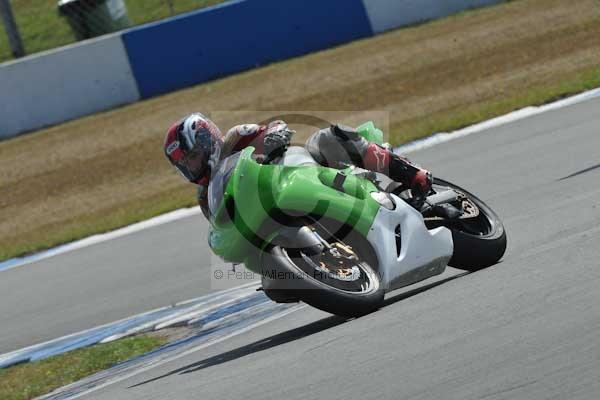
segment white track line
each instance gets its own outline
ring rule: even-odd
[[[136,325],[132,324],[115,333],[100,340],[96,343],[105,343],[135,334],[143,331],[156,330],[169,326],[165,322],[175,319],[186,320],[184,317],[188,316],[187,320],[196,319],[199,315],[208,314],[220,308],[225,307],[256,293],[256,289],[260,286],[258,282],[252,282],[240,286],[205,295],[200,297],[138,314],[112,322],[37,344],[16,350],[0,355],[0,366],[5,367],[13,364],[6,365],[7,360],[23,359],[35,356],[38,352],[45,351],[67,349],[62,352],[73,349],[73,345],[93,335],[102,336],[102,330],[107,330],[131,321],[140,320]]]
[[[598,97],[600,97],[600,87],[590,91],[545,105],[537,107],[527,107],[462,129],[448,133],[437,133],[423,139],[417,140],[400,146],[394,149],[397,153],[405,154],[429,148],[449,141],[458,139],[475,133],[479,133],[486,130],[530,117],[550,111],[566,107],[588,100]]]
[[[145,366],[109,380],[97,386],[92,387],[84,391],[68,397],[69,400],[75,399],[112,385],[123,381],[144,372],[194,353],[200,350],[224,341],[247,332],[268,323],[284,317],[306,306],[302,305],[301,306],[291,308],[286,311],[257,322],[242,329],[231,333],[225,336],[220,337],[212,341],[198,345],[176,355]],[[41,399],[50,399],[58,393],[51,393],[39,398]],[[61,390],[68,389],[69,385],[56,390]]]

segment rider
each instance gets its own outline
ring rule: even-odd
[[[198,186],[198,200],[204,214],[208,217],[207,194],[212,170],[220,160],[249,146],[257,148],[255,153],[265,161],[281,156],[290,144],[290,138],[293,133],[284,121],[276,120],[266,125],[248,124],[234,126],[224,137],[220,130],[210,119],[199,113],[194,113],[177,122],[168,130],[164,145],[165,154],[169,160],[186,179]],[[350,164],[373,171],[382,173],[410,188],[414,199],[423,199],[431,189],[432,181],[431,173],[413,164],[408,160],[377,144],[368,142],[352,128],[340,125],[334,125],[328,128],[317,131],[307,141],[306,147],[315,160],[322,165],[334,168],[343,168]]]

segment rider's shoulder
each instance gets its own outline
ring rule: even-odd
[[[261,126],[257,124],[240,124],[242,125],[237,125],[231,128],[228,132],[226,136],[249,136],[255,134],[260,130]]]

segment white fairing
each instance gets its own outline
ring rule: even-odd
[[[367,238],[376,252],[379,262],[379,271],[384,287],[389,291],[406,286],[442,273],[445,269],[453,253],[453,243],[451,231],[443,227],[431,230],[427,229],[420,213],[396,196],[392,195],[396,205],[395,211],[381,207],[369,232]],[[399,257],[397,252],[396,239],[396,228],[400,226],[401,247]]]
[[[311,155],[305,148],[297,146],[290,146],[282,158],[281,164],[287,166],[317,165],[317,163]]]

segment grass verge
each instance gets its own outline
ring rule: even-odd
[[[75,37],[65,18],[60,16],[57,10],[56,1],[38,0],[12,0],[12,8],[27,55],[75,42]],[[225,0],[173,0],[173,10],[170,9],[168,0],[125,0],[130,20],[135,25],[146,23],[193,10],[203,8],[223,2]],[[6,61],[12,58],[9,45],[4,30],[0,28],[0,62]]]
[[[339,111],[341,121],[351,123],[353,118],[369,119],[368,110],[389,111],[391,141],[397,144],[439,131],[449,131],[530,105],[542,103],[600,86],[600,3],[596,0],[518,0],[492,7],[471,11],[416,27],[398,30],[373,38],[276,64],[49,128],[0,143],[0,260],[116,228],[194,203],[194,189],[182,181],[166,162],[162,150],[163,133],[174,120],[192,111],[247,110],[243,119],[238,114],[218,113],[217,123],[224,129],[238,123],[258,120],[260,111],[277,110],[293,111],[312,110]]]
[[[108,368],[118,363],[153,350],[166,342],[166,337],[141,335],[135,337],[127,338],[110,343],[95,345],[87,348],[76,350],[40,361],[18,365],[4,369],[0,369],[0,398],[4,400],[28,400],[51,392],[56,389]]]

